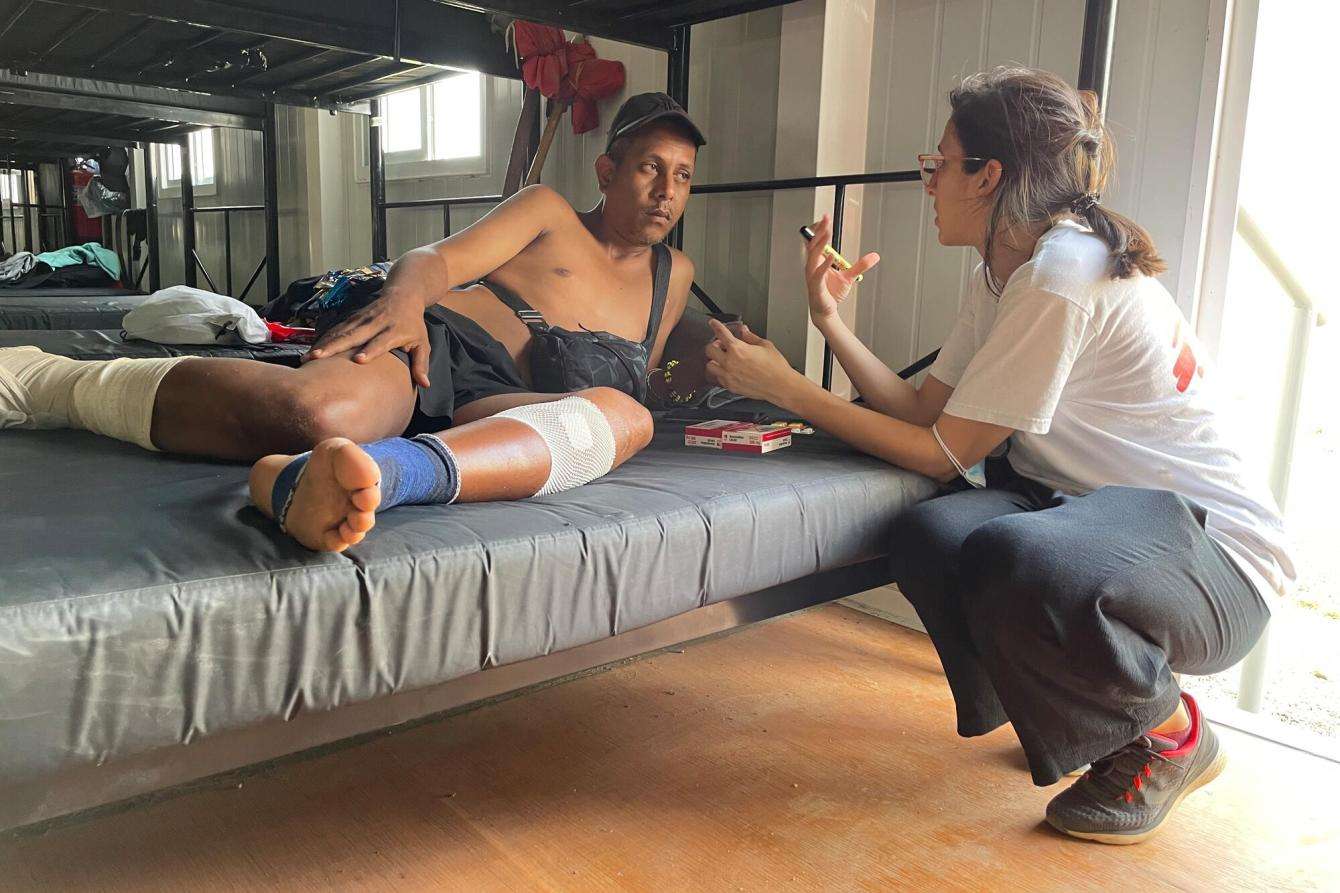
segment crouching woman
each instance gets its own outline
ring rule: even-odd
[[[1224,434],[1207,359],[1170,294],[1154,276],[1166,269],[1147,232],[1100,201],[1115,158],[1095,100],[1045,71],[1000,69],[969,78],[950,94],[951,115],[935,153],[918,158],[942,246],[973,246],[982,257],[938,358],[919,388],[901,379],[861,344],[836,313],[858,276],[879,261],[872,253],[847,270],[837,269],[824,251],[832,232],[827,219],[818,223],[805,260],[811,316],[867,404],[861,407],[826,392],[792,369],[771,344],[747,332],[739,339],[719,326],[709,350],[708,374],[731,390],[772,401],[877,458],[946,481],[948,492],[903,512],[893,529],[893,575],[932,637],[954,695],[959,735],[977,737],[1009,722],[1021,740],[1035,784],[1049,785],[1087,763],[1091,768],[1047,807],[1047,820],[1064,834],[1111,843],[1135,843],[1154,833],[1186,794],[1216,777],[1225,759],[1213,732],[1172,674],[1213,674],[1245,657],[1270,617],[1267,601],[1295,576],[1277,509]]]

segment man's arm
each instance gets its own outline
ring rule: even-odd
[[[480,220],[460,232],[434,243],[411,250],[396,261],[389,272],[384,290],[407,293],[416,297],[424,308],[432,305],[448,290],[483,277],[495,271],[561,222],[563,218],[574,213],[566,201],[550,187],[538,184],[523,189],[500,204]]]
[[[518,192],[471,226],[441,241],[409,251],[393,264],[379,298],[326,333],[306,358],[315,359],[356,349],[355,362],[365,363],[397,347],[409,351],[413,377],[420,386],[427,386],[428,343],[422,312],[450,289],[493,272],[574,213],[566,200],[548,186],[534,185]]]

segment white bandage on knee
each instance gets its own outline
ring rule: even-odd
[[[157,450],[150,437],[156,393],[165,374],[185,357],[143,359],[121,358],[109,361],[80,361],[45,353],[33,347],[0,349],[0,427],[42,428],[77,428],[136,444],[148,450]]]
[[[605,416],[595,404],[582,397],[570,396],[556,401],[526,405],[498,413],[496,417],[510,418],[528,425],[539,434],[549,448],[551,459],[551,471],[545,484],[536,495],[541,496],[564,491],[590,482],[608,473],[613,466],[616,451],[614,434]]]

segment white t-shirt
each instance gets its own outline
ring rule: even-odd
[[[951,415],[1014,428],[1009,460],[1016,472],[1067,493],[1081,494],[1108,484],[1170,490],[1192,499],[1207,510],[1207,533],[1236,559],[1263,595],[1283,592],[1296,573],[1276,503],[1263,483],[1247,472],[1239,452],[1225,440],[1208,357],[1166,288],[1158,280],[1138,275],[1126,280],[1111,279],[1107,244],[1078,223],[1063,220],[1040,238],[1032,258],[1013,273],[999,298],[991,292],[979,265],[953,328],[929,374],[955,389],[943,411]]]

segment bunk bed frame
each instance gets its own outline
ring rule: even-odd
[[[265,214],[266,251],[248,282],[247,291],[263,269],[268,272],[267,286],[273,297],[279,291],[277,184],[273,104],[260,100],[222,97],[149,86],[46,73],[32,73],[11,57],[0,62],[10,68],[0,74],[0,158],[28,164],[57,163],[65,170],[71,157],[92,154],[107,146],[142,147],[148,255],[145,266],[134,278],[137,285],[147,269],[150,292],[161,286],[161,266],[157,220],[158,188],[152,149],[153,144],[176,144],[182,152],[181,196],[183,223],[184,283],[195,286],[201,273],[213,289],[214,282],[195,249],[195,216],[203,212],[224,214],[228,264],[227,279],[231,282],[231,214],[258,211]],[[265,197],[262,205],[195,207],[189,134],[203,127],[237,128],[261,131]],[[82,74],[98,69],[89,62]],[[0,55],[4,49],[6,37],[0,37]],[[66,233],[73,230],[67,213]],[[24,21],[21,15],[11,20],[17,25]]]
[[[425,0],[352,0],[339,8],[342,18],[330,21],[326,3],[304,0],[239,3],[216,0],[42,0],[45,11],[68,9],[70,17],[47,15],[30,23],[46,36],[33,44],[50,49],[17,57],[9,34],[31,17],[34,1],[19,0],[8,20],[0,17],[0,64],[53,75],[93,75],[112,81],[138,81],[138,90],[188,89],[191,104],[245,102],[250,112],[215,110],[231,122],[182,117],[179,106],[143,109],[140,117],[182,125],[258,126],[268,135],[266,186],[268,214],[274,215],[273,102],[365,112],[376,95],[439,76],[443,68],[473,69],[505,77],[518,74],[480,8],[668,51],[667,91],[687,105],[690,26],[695,23],[780,4],[775,1],[694,0],[684,4],[657,4],[639,0],[494,0],[466,5]],[[294,709],[263,723],[186,738],[190,746],[162,746],[94,762],[68,761],[35,777],[0,781],[0,829],[43,822],[65,814],[127,801],[278,758],[373,734],[392,725],[426,720],[481,701],[889,583],[886,559],[876,557],[750,591],[590,643],[326,710]],[[843,190],[853,184],[910,181],[917,172],[899,171],[699,186],[694,191],[712,194],[835,187],[835,244],[840,239]],[[1087,0],[1080,85],[1103,92],[1110,58],[1116,0]],[[94,41],[86,35],[62,34],[91,10],[122,16],[119,26]],[[374,244],[385,255],[385,209],[384,172],[373,169]],[[141,142],[162,141],[162,132],[145,126],[125,133]],[[223,472],[190,476],[182,478],[213,489]],[[258,51],[267,58],[265,70],[246,68]],[[277,264],[269,263],[271,292],[277,291]],[[308,569],[289,556],[287,574]],[[271,226],[266,252],[275,251],[278,236]],[[429,201],[448,209],[461,198]],[[17,449],[41,456],[41,443]],[[106,106],[84,107],[95,114],[111,115]],[[167,65],[144,64],[157,53]],[[373,575],[358,569],[364,587]],[[197,53],[212,46],[211,62]],[[660,454],[674,465],[676,452]]]

